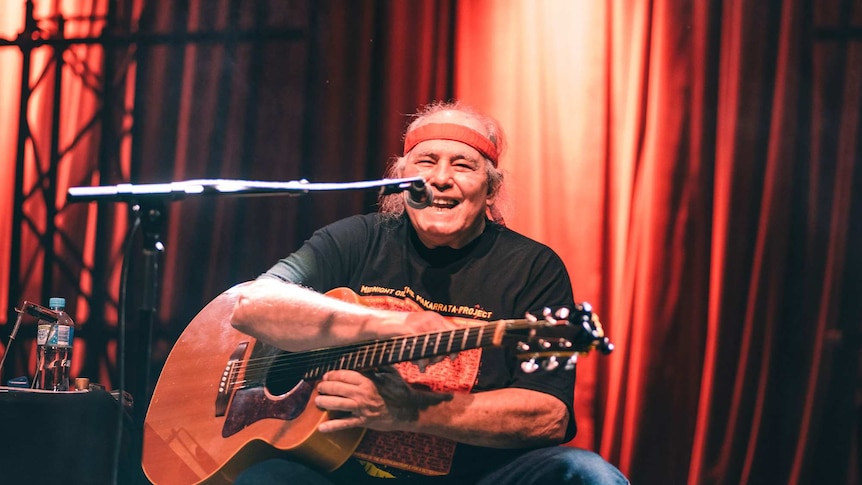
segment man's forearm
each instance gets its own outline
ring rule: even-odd
[[[419,412],[418,420],[406,425],[407,430],[440,436],[470,445],[500,448],[518,448],[559,444],[564,440],[569,418],[565,405],[555,397],[541,392],[516,388],[507,388],[470,394],[456,392],[450,400],[441,402]]]
[[[231,318],[231,324],[237,329],[271,345],[290,351],[302,351],[400,335],[404,332],[405,315],[399,312],[383,311],[329,297],[299,286],[269,279],[260,279],[238,288],[238,296]]]
[[[238,295],[231,317],[230,323],[233,327],[266,343],[288,351],[300,351],[345,345],[358,342],[453,329],[459,326],[436,313],[428,311],[408,312],[383,310],[327,296],[299,286],[272,279],[259,279],[236,288]]]

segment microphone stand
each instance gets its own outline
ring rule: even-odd
[[[165,249],[161,236],[166,210],[163,198],[146,198],[132,205],[131,209],[133,217],[140,222],[142,233],[141,260],[143,265],[142,276],[141,300],[138,309],[138,338],[134,340],[137,346],[134,353],[139,359],[139,377],[132,391],[132,395],[138,398],[138,406],[132,406],[133,420],[138,431],[142,431],[149,399],[150,364],[152,343],[152,330],[158,312],[159,278],[160,262]]]
[[[112,186],[72,187],[68,189],[67,198],[68,203],[83,202],[124,202],[131,205],[131,212],[134,222],[130,227],[135,228],[141,225],[142,235],[141,261],[143,265],[143,278],[138,319],[137,357],[138,380],[132,391],[132,396],[139,403],[133,407],[133,433],[132,446],[136,463],[140,464],[143,447],[143,427],[150,399],[149,388],[152,329],[158,310],[159,278],[159,263],[165,248],[161,235],[166,207],[165,202],[179,200],[195,196],[228,196],[232,197],[302,195],[318,191],[332,191],[377,189],[379,195],[387,195],[426,187],[422,177],[400,178],[342,183],[311,183],[304,179],[297,181],[280,182],[225,179],[198,179],[167,183],[145,184],[120,184]],[[121,320],[125,302],[125,291],[120,291]],[[119,389],[120,408],[122,413],[124,389]],[[120,340],[125,340],[125,330],[119,327]],[[125,342],[118,342],[118,349],[125,348]],[[119,361],[123,356],[118,353],[118,368],[123,369]],[[124,371],[120,371],[120,382],[124,382]],[[131,245],[131,231],[125,243]],[[126,252],[124,259],[130,256]]]

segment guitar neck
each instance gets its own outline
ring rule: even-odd
[[[510,320],[501,320],[484,325],[467,327],[451,330],[413,335],[303,352],[292,353],[289,357],[315,363],[307,368],[305,379],[314,380],[331,370],[364,370],[396,363],[449,354],[471,349],[497,345],[501,345],[504,333],[514,327],[521,326],[520,321]]]

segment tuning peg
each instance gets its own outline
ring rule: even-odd
[[[518,350],[522,352],[526,352],[530,350],[531,349],[530,345],[524,342],[518,342],[517,346]]]
[[[557,319],[564,320],[568,319],[570,312],[569,308],[565,307],[560,307],[555,314],[555,315]]]
[[[536,362],[534,358],[527,361],[521,362],[521,369],[526,373],[530,374],[538,370],[539,366]]]
[[[559,362],[556,357],[557,356],[551,356],[546,360],[542,363],[542,367],[547,371],[552,371],[559,367]]]
[[[553,317],[553,313],[550,307],[545,307],[542,312],[543,316],[548,323],[555,324],[557,323],[557,320]]]
[[[525,318],[528,322],[533,323],[534,323],[538,322],[538,318],[534,315],[528,312],[525,313]]]
[[[578,354],[576,353],[575,353],[568,359],[565,365],[564,369],[568,371],[573,370],[575,367],[577,363],[578,358]]]
[[[598,348],[602,353],[606,355],[611,353],[614,349],[614,345],[606,338],[602,338],[598,345]]]
[[[538,344],[542,349],[547,349],[551,348],[552,344],[552,343],[544,339],[540,339],[538,340]]]

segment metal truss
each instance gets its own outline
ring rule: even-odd
[[[1,318],[8,319],[14,306],[25,297],[34,300],[35,293],[43,304],[52,296],[77,297],[75,316],[83,330],[75,334],[87,342],[81,375],[108,377],[113,382],[116,375],[114,359],[108,357],[108,343],[116,338],[116,319],[121,310],[117,285],[124,257],[122,243],[116,236],[128,222],[127,207],[108,204],[65,204],[65,190],[70,186],[125,183],[131,181],[136,66],[141,49],[155,45],[230,44],[239,42],[307,38],[306,30],[258,28],[244,31],[233,26],[222,30],[161,33],[139,33],[136,19],[120,18],[116,12],[131,12],[133,0],[110,1],[105,16],[35,18],[33,0],[27,0],[23,31],[13,40],[0,39],[0,47],[16,47],[22,54],[18,135],[17,139],[7,307]],[[61,110],[70,87],[95,99],[91,113],[79,113],[71,120]],[[26,373],[26,353],[20,347],[7,375]],[[0,326],[0,339],[6,343],[10,325]],[[66,33],[84,30],[93,35],[71,36]],[[37,104],[46,108],[35,114]]]
[[[108,166],[120,160],[108,152],[120,137],[127,137],[129,133],[110,133],[111,128],[122,125],[113,121],[115,87],[125,81],[126,67],[118,70],[124,74],[115,81],[106,81],[104,73],[114,72],[107,46],[100,41],[109,24],[109,16],[35,18],[33,0],[28,0],[26,5],[23,31],[12,41],[0,40],[0,47],[18,47],[22,55],[12,219],[6,318],[21,298],[37,299],[43,304],[52,296],[77,297],[73,306],[86,308],[88,324],[84,333],[101,336],[102,345],[88,346],[86,367],[91,367],[88,375],[96,375],[99,360],[104,361],[105,306],[117,308],[117,299],[106,292],[103,275],[109,266],[116,264],[119,256],[117,250],[109,251],[103,239],[84,232],[89,217],[86,207],[65,206],[64,190],[70,185],[89,184],[101,173],[120,173],[119,167]],[[65,92],[72,92],[90,101],[88,112],[78,112],[71,121],[62,111]],[[70,37],[65,34],[69,28],[98,33],[92,36]],[[105,233],[104,222],[96,225],[96,233]],[[77,319],[85,313],[77,311]]]

